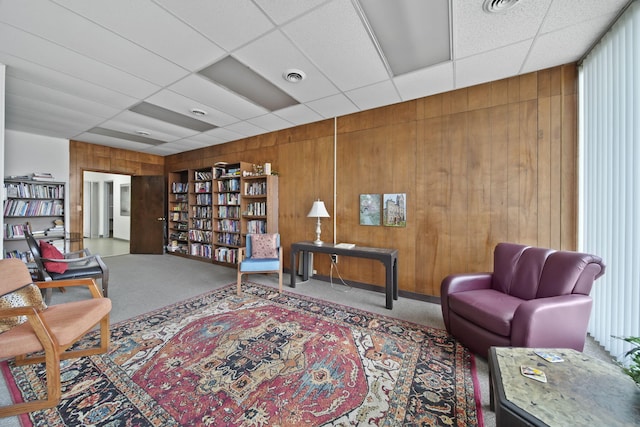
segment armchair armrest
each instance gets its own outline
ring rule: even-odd
[[[474,273],[452,274],[444,278],[441,285],[441,295],[446,295],[458,292],[462,292],[481,289],[490,289],[491,287],[492,273],[487,272],[485,273]]]
[[[246,253],[246,247],[241,247],[239,248],[238,249],[237,263],[238,265],[245,259]]]
[[[516,310],[513,318],[511,332],[512,346],[521,347],[541,347],[552,348],[556,347],[573,348],[579,351],[583,350],[592,304],[592,297],[580,294],[571,294],[552,297],[534,299],[523,302]]]
[[[85,257],[91,256],[91,252],[88,248],[84,248],[84,249],[76,251],[67,252],[63,254],[64,258],[67,259],[71,259]]]
[[[57,288],[62,288],[78,286],[86,286],[89,290],[93,298],[102,298],[103,295],[96,283],[94,279],[90,278],[82,278],[80,279],[72,279],[53,281],[44,281],[34,282],[40,289]]]
[[[42,262],[62,263],[70,265],[87,264],[93,261],[95,261],[100,264],[102,261],[99,255],[91,255],[82,257],[74,258],[54,259],[41,257]]]
[[[487,273],[470,273],[452,274],[444,278],[441,284],[441,291],[440,295],[441,301],[441,309],[445,326],[448,332],[451,333],[449,321],[449,311],[448,296],[454,293],[480,289],[488,289],[491,287],[492,273],[485,272]]]
[[[19,307],[14,307],[0,308],[0,318],[36,315],[38,311],[36,307],[32,306],[23,306]]]

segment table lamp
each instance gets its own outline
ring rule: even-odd
[[[326,218],[330,217],[328,212],[323,201],[318,200],[314,201],[313,205],[307,216],[310,217],[317,217],[316,234],[316,239],[313,243],[317,246],[322,246],[323,244],[320,238],[321,234],[321,222],[320,218]]]

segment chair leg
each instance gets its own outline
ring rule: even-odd
[[[237,295],[241,295],[242,293],[241,288],[242,274],[239,269],[237,273]]]
[[[45,351],[46,380],[47,384],[47,398],[45,399],[19,403],[0,408],[0,418],[4,417],[13,416],[21,414],[54,407],[60,402],[61,396],[60,369],[60,358],[57,351]]]

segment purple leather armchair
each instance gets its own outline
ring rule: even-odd
[[[592,304],[589,294],[594,281],[604,274],[605,266],[601,258],[590,254],[533,247],[510,243],[499,243],[494,250],[494,271],[490,273],[453,274],[446,277],[441,284],[441,308],[447,331],[472,351],[486,358],[490,346],[532,347],[539,348],[570,348],[583,351]]]

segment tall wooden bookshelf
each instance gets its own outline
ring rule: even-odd
[[[233,265],[237,263],[238,249],[244,246],[247,233],[274,233],[278,231],[278,177],[257,172],[251,163],[241,162],[231,164],[220,162],[209,168],[192,169],[169,173],[170,184],[168,210],[169,245],[166,250],[170,253],[225,265]]]
[[[26,262],[32,262],[32,257],[24,237],[23,226],[28,223],[35,238],[45,240],[53,244],[62,252],[66,252],[66,231],[64,219],[65,191],[66,184],[63,182],[4,179],[4,188],[6,196],[3,208],[4,222],[3,245],[6,258],[19,258]]]
[[[230,164],[219,163],[215,165],[215,172],[213,206],[214,225],[213,232],[214,236],[213,241],[214,249],[213,260],[218,263],[227,264],[233,264],[237,263],[238,248],[243,246],[243,240],[241,230],[241,183],[243,171],[249,170],[251,165],[244,162]]]
[[[188,179],[188,170],[173,172],[169,174],[168,221],[168,228],[169,242],[167,248],[168,253],[187,255],[189,251],[189,241],[188,237],[189,223],[189,205],[188,190],[189,186]]]
[[[278,176],[266,175],[248,175],[242,177],[241,214],[241,229],[243,237],[248,234],[278,233]]]
[[[189,197],[190,217],[189,240],[190,255],[194,257],[212,260],[212,197],[213,171],[211,167],[206,168],[190,170]]]

